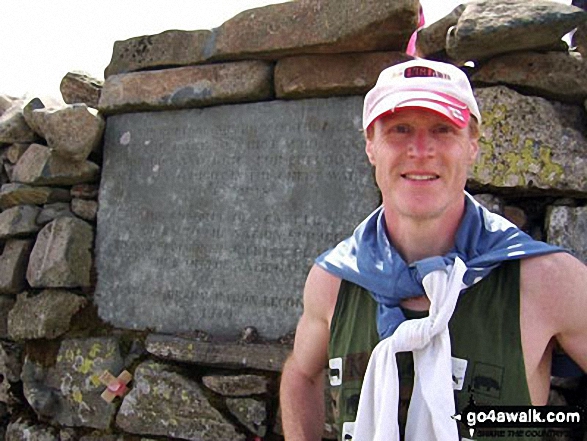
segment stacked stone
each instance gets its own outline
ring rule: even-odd
[[[177,336],[112,329],[98,320],[92,307],[91,257],[101,145],[87,140],[101,137],[100,115],[206,107],[224,104],[365,94],[384,67],[410,58],[402,52],[418,21],[418,3],[413,1],[340,0],[319,2],[290,2],[244,12],[211,31],[173,31],[116,42],[104,85],[81,74],[68,74],[61,86],[71,88],[66,109],[46,109],[38,99],[27,104],[0,96],[0,142],[4,144],[0,225],[5,243],[0,265],[6,260],[8,292],[2,292],[0,313],[0,368],[5,380],[0,383],[0,400],[4,414],[12,413],[5,438],[12,440],[29,439],[30,433],[39,439],[136,439],[129,434],[195,440],[278,438],[281,432],[276,393],[280,369],[291,348],[291,340],[263,343],[250,328],[239,342],[222,342],[203,333]],[[583,10],[551,2],[500,0],[461,6],[445,19],[421,31],[419,51],[425,56],[459,63],[474,61],[469,69],[483,113],[481,156],[470,177],[470,190],[489,208],[501,213],[534,236],[569,248],[587,263],[587,187],[584,101],[587,97],[584,60],[560,43],[561,36],[586,20]],[[109,404],[102,400],[99,377],[105,369],[116,375],[125,368],[134,375],[129,394]],[[554,379],[552,401],[560,404],[561,396],[578,398],[579,383]],[[69,321],[82,307],[81,316],[83,332],[70,328]],[[324,428],[324,439],[336,438],[330,413]],[[36,420],[19,411],[27,405],[35,411]],[[24,397],[18,393],[20,380]]]

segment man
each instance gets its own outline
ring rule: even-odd
[[[552,353],[556,342],[585,370],[587,366],[587,323],[583,311],[587,310],[587,271],[581,262],[558,249],[533,240],[505,220],[486,211],[464,193],[467,173],[478,152],[480,113],[466,75],[453,65],[423,60],[414,60],[385,69],[365,100],[363,116],[367,152],[384,204],[356,228],[354,235],[317,259],[309,274],[304,291],[304,311],[298,325],[293,353],[284,366],[280,392],[285,436],[288,441],[319,440],[324,426],[323,369],[328,366],[341,438],[358,440],[399,439],[397,404],[400,399],[400,419],[404,420],[406,404],[412,394],[405,440],[459,440],[457,423],[449,417],[465,406],[471,397],[479,404],[510,405],[545,405],[548,399]],[[401,380],[397,384],[396,352]]]

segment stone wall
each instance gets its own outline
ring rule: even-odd
[[[99,237],[100,249],[95,248],[96,227],[107,238],[110,216],[136,208],[124,198],[129,188],[110,179],[112,149],[133,144],[123,125],[132,118],[160,117],[179,110],[187,121],[202,114],[187,109],[217,106],[224,113],[248,111],[252,106],[302,106],[304,115],[321,106],[352,109],[360,119],[360,98],[374,83],[382,68],[409,58],[402,52],[417,23],[417,1],[331,1],[298,1],[244,12],[212,31],[173,31],[116,42],[104,84],[77,72],[66,75],[61,86],[65,108],[48,108],[38,99],[27,102],[0,95],[1,188],[0,193],[0,416],[7,440],[100,440],[176,438],[194,440],[281,439],[278,402],[279,371],[292,346],[291,326],[284,326],[282,337],[269,339],[253,325],[240,327],[240,337],[222,338],[193,324],[177,332],[165,335],[146,326],[113,326],[110,311],[128,311],[123,291],[109,298],[111,287],[95,290],[108,259],[116,259],[118,250]],[[463,64],[473,83],[483,113],[482,151],[469,179],[469,190],[490,209],[499,212],[534,237],[569,248],[587,263],[587,128],[585,110],[587,71],[581,52],[571,50],[559,40],[566,32],[587,22],[585,11],[546,1],[499,0],[460,7],[440,22],[420,31],[419,51],[422,56]],[[551,403],[585,403],[585,380],[553,377]],[[116,376],[126,369],[133,376],[128,393],[109,402],[101,397],[106,388],[101,379],[105,369]],[[306,136],[333,136],[323,123],[314,123]],[[358,153],[362,155],[361,135],[346,131]],[[153,175],[141,176],[128,158],[128,174],[146,182]],[[324,438],[336,438],[330,415],[324,429]],[[134,154],[138,162],[153,151],[137,149]],[[268,310],[257,307],[259,325]],[[359,183],[346,175],[341,182]],[[580,27],[576,39],[585,38]],[[149,303],[135,307],[156,308]],[[105,130],[108,148],[103,150]]]

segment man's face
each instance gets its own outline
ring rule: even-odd
[[[377,118],[367,136],[366,150],[369,160],[375,167],[376,180],[382,194],[386,212],[393,216],[408,217],[414,220],[423,220],[439,218],[444,214],[461,210],[463,205],[463,191],[466,182],[468,169],[475,159],[478,151],[477,140],[471,136],[469,128],[460,129],[443,116],[428,110],[416,108],[408,108]]]

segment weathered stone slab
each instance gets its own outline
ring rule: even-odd
[[[41,209],[32,205],[20,205],[8,209],[0,213],[0,239],[5,239],[17,236],[28,236],[32,235],[40,230],[40,228],[36,223],[36,219]]]
[[[381,1],[373,0],[353,0],[343,1],[329,0],[318,3],[311,1],[288,2],[250,10],[236,16],[212,31],[168,31],[155,35],[143,36],[115,42],[111,61],[105,72],[105,78],[115,74],[151,68],[200,64],[208,60],[221,61],[261,57],[276,59],[295,54],[357,52],[385,50],[404,50],[411,34],[417,27],[419,2],[412,0]]]
[[[100,168],[95,164],[89,161],[77,162],[66,160],[59,156],[47,147],[37,144],[31,144],[30,146],[16,164],[13,173],[13,180],[20,183],[34,185],[60,185],[65,186],[83,183],[94,182],[98,180]]]
[[[106,80],[99,104],[100,110],[106,114],[145,110],[175,109],[210,106],[219,104],[266,100],[272,96],[272,67],[269,63],[260,61],[243,61],[241,62],[227,63],[199,66],[191,66],[157,71],[141,72],[111,76]]]
[[[11,411],[22,402],[20,390],[20,378],[23,365],[22,362],[22,347],[20,344],[5,342],[0,342],[0,374],[4,380],[0,384],[0,402],[5,404],[7,408]]]
[[[26,143],[14,143],[7,149],[6,153],[6,157],[12,164],[16,163],[28,148],[30,144]]]
[[[482,110],[483,128],[480,143],[480,156],[473,168],[471,177],[475,182],[496,187],[516,188],[528,190],[541,189],[564,191],[583,194],[587,193],[587,158],[585,154],[587,143],[584,134],[584,115],[581,107],[550,102],[542,98],[522,95],[502,86],[474,90]]]
[[[449,28],[456,25],[466,6],[465,4],[459,5],[443,18],[418,31],[417,44],[417,48],[419,53],[422,57],[426,57],[430,55],[439,53],[445,51],[447,33]]]
[[[490,85],[495,85],[499,84],[519,87],[534,95],[557,100],[582,104],[587,97],[587,63],[581,58],[567,52],[549,52],[545,53],[533,52],[518,52],[514,54],[508,54],[495,57],[484,64],[471,77],[472,82]]]
[[[587,264],[587,207],[577,207],[557,206],[549,208],[546,219],[547,237],[548,242],[568,249],[579,259]]]
[[[86,287],[90,285],[90,272],[92,260],[91,251],[93,239],[92,227],[84,221],[76,218],[60,217],[45,226],[39,233],[31,254],[27,271],[27,280],[32,287]]]
[[[16,421],[8,424],[4,440],[7,441],[60,441],[57,430],[51,426],[27,421],[21,418]]]
[[[24,292],[18,295],[16,304],[9,314],[8,323],[8,330],[10,337],[14,340],[23,340],[44,338],[52,339],[62,335],[68,331],[71,319],[87,302],[84,298],[63,290],[45,290],[38,294]]]
[[[8,334],[7,327],[8,315],[10,311],[14,305],[15,301],[11,298],[4,296],[0,296],[0,339],[8,339]]]
[[[221,343],[205,342],[164,335],[150,334],[146,340],[146,348],[148,352],[158,357],[175,361],[233,368],[248,368],[280,372],[284,362],[291,351],[291,347],[275,344],[253,344],[245,345],[233,343]]]
[[[82,103],[77,103],[58,108],[41,108],[33,110],[30,116],[31,126],[46,139],[48,145],[57,154],[64,159],[75,162],[85,161],[91,152],[99,146],[102,139],[105,124],[104,119],[96,110]]]
[[[202,378],[203,384],[207,387],[215,392],[225,396],[239,397],[251,395],[267,393],[269,380],[265,377],[257,375],[237,375],[233,376],[219,375],[209,375]]]
[[[74,214],[83,219],[92,222],[96,220],[98,209],[98,203],[97,201],[74,198],[71,203],[71,209]]]
[[[446,50],[453,59],[464,61],[486,59],[498,54],[527,50],[543,49],[559,44],[562,37],[587,19],[587,13],[581,9],[573,6],[546,0],[534,0],[530,2],[523,0],[483,0],[469,3],[459,19],[457,25],[448,32]]]
[[[19,205],[39,205],[57,202],[69,202],[71,199],[70,192],[66,189],[47,187],[31,186],[15,183],[3,184],[0,190],[0,209],[4,210]]]
[[[209,403],[197,383],[173,371],[171,367],[160,363],[149,361],[138,366],[135,372],[132,390],[124,399],[116,418],[116,424],[122,429],[131,433],[157,435],[196,441],[237,440],[245,441],[245,436],[236,432],[235,428]]]
[[[39,214],[37,218],[37,224],[43,226],[56,219],[60,217],[75,217],[75,215],[71,212],[70,208],[70,204],[65,202],[56,202],[58,203],[49,204],[45,205],[42,210]]]
[[[351,97],[223,106],[198,110],[118,115],[109,118],[107,123],[97,239],[97,301],[100,317],[118,327],[173,333],[201,330],[216,335],[236,338],[244,327],[255,326],[263,338],[276,338],[294,329],[302,309],[301,293],[307,272],[315,257],[352,233],[354,227],[378,205],[378,195],[364,150],[364,141],[361,131],[362,97]]]
[[[99,186],[94,184],[77,184],[79,185],[74,185],[71,189],[70,193],[72,198],[89,199],[97,199],[99,192]]]
[[[104,401],[100,396],[104,388],[98,377],[106,370],[117,374],[122,371],[123,363],[117,339],[112,337],[105,338],[67,339],[61,343],[54,366],[46,368],[26,357],[22,373],[23,391],[27,400],[35,412],[51,424],[75,427],[89,427],[99,429],[106,429],[110,427],[116,410],[116,404]]]
[[[284,58],[278,61],[275,68],[275,89],[277,98],[295,98],[325,96],[363,94],[374,86],[381,71],[387,67],[414,58],[400,52],[375,52],[360,54],[311,55]]]
[[[27,240],[13,239],[7,240],[0,258],[0,294],[14,295],[22,291],[26,285],[26,280],[25,276],[28,263],[29,256],[33,246],[34,240]],[[0,331],[0,339],[2,334]]]
[[[0,143],[31,143],[38,139],[38,137],[33,130],[29,127],[24,118],[23,113],[24,102],[16,101],[0,116]]]
[[[226,404],[230,412],[246,427],[254,434],[260,437],[264,437],[267,431],[267,412],[265,402],[251,398],[230,398],[226,400]]]
[[[68,72],[63,78],[60,84],[60,91],[64,102],[69,104],[84,103],[89,107],[97,108],[100,95],[103,85],[103,81],[99,80],[84,72],[74,71],[72,72]]]

